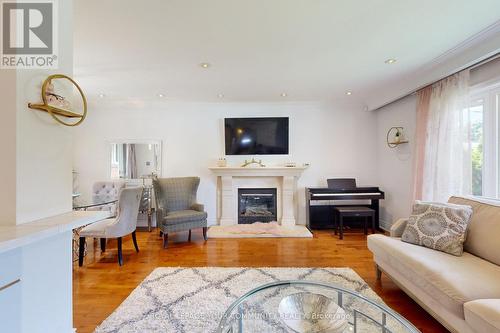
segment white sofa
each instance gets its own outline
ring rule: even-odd
[[[448,329],[453,332],[468,333],[500,333],[500,201],[455,197],[451,197],[449,203],[464,204],[472,206],[474,212],[469,226],[463,255],[458,257],[442,252],[403,242],[400,239],[408,219],[400,219],[392,226],[390,236],[380,235],[369,235],[368,240],[368,247],[374,255],[378,277],[384,271],[395,283]]]

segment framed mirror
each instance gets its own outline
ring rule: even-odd
[[[129,141],[125,142],[114,142],[110,143],[110,173],[111,179],[136,179],[153,178],[151,177],[161,175],[161,141],[143,141],[139,142]]]

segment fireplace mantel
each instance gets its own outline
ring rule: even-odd
[[[215,174],[219,176],[251,177],[254,176],[263,176],[267,177],[272,176],[279,176],[277,177],[289,176],[300,177],[303,171],[307,169],[307,167],[211,167],[210,170]]]
[[[220,177],[220,181],[217,186],[218,211],[217,216],[220,225],[232,225],[237,224],[237,203],[234,185],[234,178],[244,182],[244,187],[258,187],[254,181],[264,177],[269,178],[274,178],[279,184],[280,191],[278,204],[281,210],[281,216],[280,221],[281,225],[292,226],[296,224],[297,205],[296,190],[296,184],[298,179],[307,167],[211,167],[210,169],[216,176]]]

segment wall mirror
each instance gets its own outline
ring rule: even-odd
[[[129,141],[131,142],[115,142],[110,144],[111,157],[110,160],[111,179],[133,179],[150,178],[161,174],[161,141],[137,142]]]

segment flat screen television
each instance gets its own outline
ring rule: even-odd
[[[225,149],[226,155],[284,155],[289,153],[289,117],[279,117],[277,118],[225,118]]]

